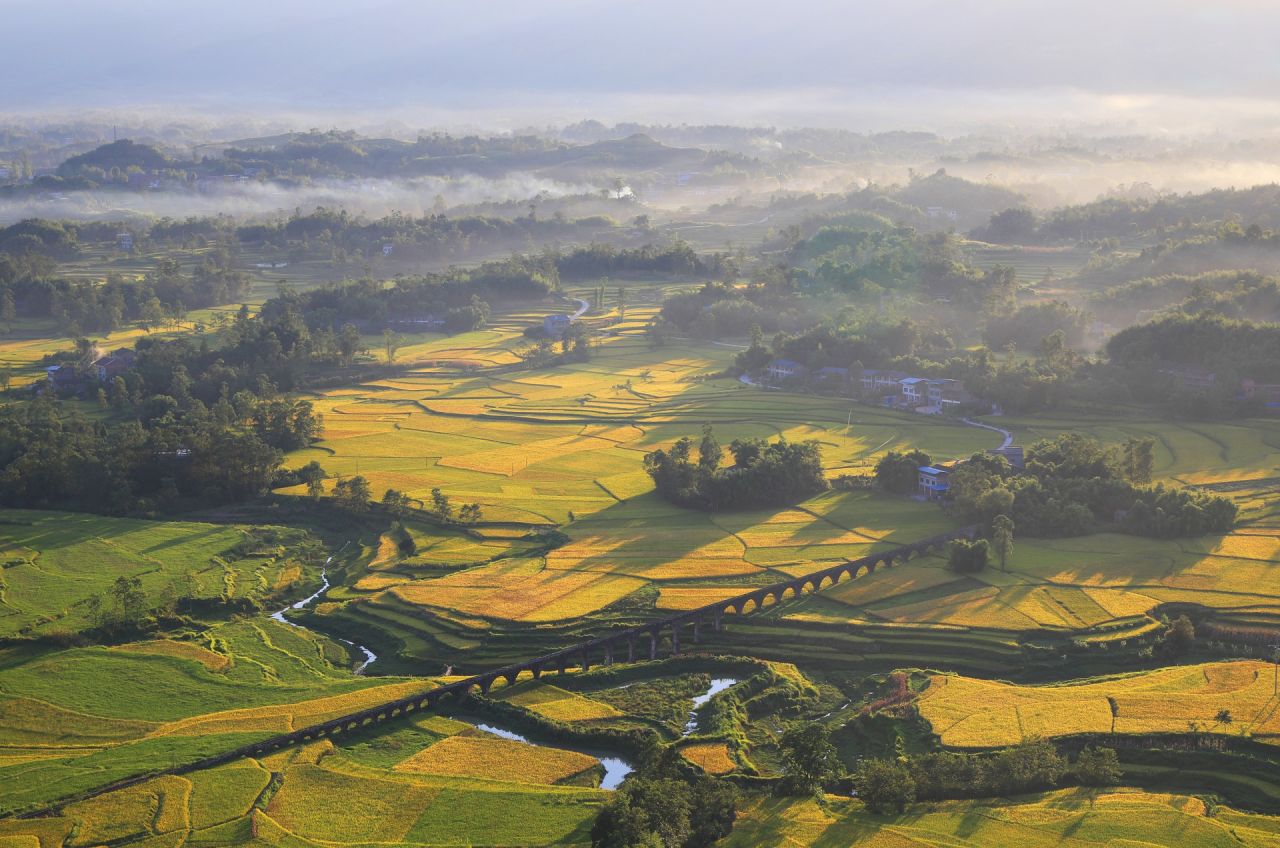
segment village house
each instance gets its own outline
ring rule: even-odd
[[[780,358],[772,361],[767,368],[767,374],[769,379],[774,382],[779,382],[791,379],[802,378],[808,374],[808,368],[802,364],[793,360]]]
[[[880,395],[890,391],[896,394],[900,392],[900,381],[911,376],[903,371],[866,369],[862,373],[860,382],[865,393]]]
[[[850,387],[850,372],[848,368],[827,366],[817,369],[814,375],[819,384],[825,388],[845,393]]]
[[[71,392],[79,393],[83,390],[84,382],[82,375],[73,367],[62,365],[53,365],[45,368],[47,384],[55,393],[64,394]],[[36,391],[41,391],[40,384],[35,384]]]
[[[900,380],[903,404],[911,408],[915,408],[925,405],[928,398],[928,382],[927,378],[911,377]]]
[[[918,470],[918,489],[920,494],[930,500],[936,500],[945,496],[949,490],[949,477],[950,469],[944,467],[930,466],[921,466]]]
[[[566,314],[561,313],[545,316],[543,323],[543,328],[546,335],[551,338],[562,338],[569,328],[572,323],[572,317]]]
[[[92,367],[98,381],[104,383],[108,382],[132,368],[137,354],[130,348],[120,348],[94,361]]]
[[[1270,410],[1280,412],[1280,384],[1261,384],[1250,378],[1243,378],[1241,384],[1240,399],[1260,401],[1264,407]]]
[[[1216,381],[1216,374],[1200,367],[1169,364],[1161,368],[1159,373],[1172,377],[1177,385],[1183,390],[1203,392],[1213,387]]]

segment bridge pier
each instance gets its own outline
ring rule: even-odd
[[[605,666],[610,666],[614,663],[613,654],[613,647],[611,642],[605,642],[603,646],[604,652],[604,662]]]
[[[671,654],[673,657],[678,655],[680,650],[679,638],[680,630],[680,625],[678,622],[672,624],[672,634],[671,638],[672,644],[672,652]]]
[[[590,649],[585,647],[581,650],[582,664],[582,671],[589,671],[591,666],[590,653]]]
[[[627,659],[628,663],[635,663],[635,655],[636,641],[634,637],[627,637]]]
[[[650,642],[649,658],[652,662],[657,659],[657,652],[658,638],[657,633],[650,631],[649,636]]]
[[[700,631],[701,619],[694,619],[693,626],[692,639],[695,644],[699,643],[700,639]]]

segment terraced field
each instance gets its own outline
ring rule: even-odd
[[[75,632],[92,624],[88,601],[96,595],[109,608],[108,590],[118,577],[138,578],[151,604],[173,603],[179,599],[258,601],[287,591],[317,569],[318,563],[308,562],[319,554],[304,548],[305,532],[282,527],[256,527],[176,521],[160,522],[45,511],[0,509],[0,561],[5,565],[0,580],[0,636],[39,635],[53,631]]]
[[[459,502],[479,502],[488,520],[546,526],[601,512],[652,489],[641,462],[644,453],[713,423],[723,443],[742,437],[817,439],[823,444],[826,464],[832,474],[865,468],[880,454],[895,447],[922,446],[941,456],[960,456],[998,443],[995,435],[914,415],[852,405],[847,400],[761,391],[728,379],[708,379],[728,365],[733,349],[706,343],[673,343],[654,351],[640,332],[652,308],[636,308],[600,342],[592,361],[539,370],[503,370],[518,361],[513,351],[526,342],[519,333],[546,313],[505,312],[487,329],[450,338],[419,336],[400,356],[413,367],[395,377],[329,392],[313,400],[325,417],[324,441],[288,457],[292,466],[318,460],[332,476],[365,475],[376,493],[394,487],[422,500],[437,486]]]
[[[1193,728],[1198,732],[1249,737],[1261,742],[1280,743],[1280,697],[1275,688],[1275,665],[1256,661],[1239,661],[1175,667],[1096,680],[1037,686],[1024,686],[952,675],[934,675],[918,702],[921,715],[930,722],[944,744],[953,747],[992,747],[1016,744],[1030,737],[1048,738],[1087,733],[1101,734],[1184,733]]]
[[[750,806],[723,844],[733,847],[873,845],[899,847],[930,845],[981,848],[997,845],[1125,848],[1158,844],[1175,848],[1237,848],[1241,846],[1274,846],[1280,843],[1280,818],[1219,809],[1211,813],[1201,799],[1184,795],[1149,793],[1124,789],[1111,791],[1067,790],[1011,799],[943,802],[915,806],[902,816],[871,815],[859,802],[827,795],[824,800],[764,798]]]
[[[1112,444],[1131,438],[1154,438],[1156,442],[1154,469],[1156,478],[1197,485],[1238,485],[1246,481],[1271,482],[1273,488],[1280,475],[1280,421],[1273,419],[1253,419],[1243,422],[1179,422],[1118,414],[1099,415],[1051,416],[1031,418],[1002,417],[1001,425],[1012,431],[1020,444],[1031,444],[1042,438],[1052,438],[1063,432],[1077,432]]]
[[[1158,626],[1154,615],[1163,605],[1175,603],[1202,606],[1223,624],[1280,623],[1280,583],[1273,577],[1280,562],[1280,523],[1275,516],[1279,502],[1273,492],[1238,491],[1246,516],[1235,532],[1224,536],[1177,540],[1160,540],[1113,534],[1063,539],[1018,539],[1006,572],[993,567],[975,575],[956,575],[940,556],[913,561],[888,572],[845,584],[800,601],[786,610],[785,619],[800,622],[853,622],[869,624],[927,625],[1011,633],[1078,635],[1086,639],[1121,640],[1149,633]]]
[[[353,678],[347,650],[326,638],[264,618],[239,621],[208,630],[186,642],[167,639],[119,646],[43,651],[17,646],[3,650],[0,682],[0,811],[43,802],[137,773],[178,764],[430,687],[431,678]]]
[[[598,789],[603,769],[597,758],[570,749],[503,739],[465,721],[436,714],[416,714],[404,720],[329,740],[179,776],[166,776],[65,806],[58,814],[44,818],[0,821],[0,844],[24,845],[35,837],[47,848],[73,848],[89,844],[144,841],[148,844],[242,844],[252,836],[295,844],[393,843],[419,845],[589,845],[588,829],[609,794]],[[318,720],[334,709],[353,709],[370,699],[385,699],[408,687],[428,685],[428,680],[385,682],[358,691],[284,705],[243,708],[167,721],[96,717],[81,711],[62,724],[50,723],[47,709],[40,721],[14,721],[20,710],[5,701],[6,743],[55,748],[75,744],[67,728],[95,728],[94,745],[136,738],[204,734],[210,744],[228,742],[232,725],[242,736],[284,718],[295,723]],[[661,663],[560,678],[578,692],[530,679],[498,692],[507,705],[551,721],[624,727],[643,721],[643,708],[631,715],[608,704],[608,698],[647,704],[652,694],[682,688],[678,668]],[[42,789],[26,783],[49,780],[50,773],[16,769],[5,761],[0,802],[8,809],[37,800]],[[716,772],[736,769],[722,740],[702,736],[687,749],[690,760]],[[146,655],[167,655],[198,678],[201,656],[174,658],[170,650]],[[684,688],[705,691],[710,678],[694,674]],[[664,704],[687,717],[692,705],[678,697]],[[43,791],[66,792],[75,782],[66,778]],[[89,779],[102,783],[113,775],[97,766]],[[735,667],[768,674],[767,665],[738,663]],[[178,696],[169,712],[180,713],[192,704]],[[216,698],[206,681],[202,704]],[[56,658],[70,665],[75,659],[60,653]],[[152,669],[166,690],[162,670]],[[114,711],[137,711],[127,704]]]

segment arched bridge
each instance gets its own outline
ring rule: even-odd
[[[793,598],[937,551],[956,539],[974,539],[978,530],[971,526],[840,564],[644,624],[612,632],[604,636],[543,656],[513,664],[288,733],[279,735],[176,768],[135,776],[59,802],[56,806],[133,785],[165,773],[179,774],[207,768],[245,757],[261,756],[286,747],[340,735],[411,713],[432,709],[445,700],[460,700],[474,689],[486,695],[499,681],[511,686],[526,671],[536,679],[550,672],[564,672],[572,668],[587,670],[593,666],[657,659],[660,653],[680,654],[682,639],[697,644],[705,627],[718,632],[727,614],[745,615]]]

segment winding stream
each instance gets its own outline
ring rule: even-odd
[[[522,734],[501,726],[486,722],[474,721],[463,718],[461,720],[479,729],[505,739],[541,747],[572,751],[597,758],[606,770],[599,788],[612,790],[617,788],[634,769],[633,764],[619,756],[602,754],[599,750],[563,744],[551,744],[533,740]],[[714,678],[706,692],[695,697],[682,736],[688,736],[697,729],[697,712],[716,695],[736,684],[739,680],[732,678]]]
[[[599,787],[611,790],[616,789],[634,769],[633,765],[622,757],[604,754],[598,751],[567,745],[553,745],[535,741],[515,731],[489,723],[467,721],[475,727],[502,738],[527,744],[573,751],[594,757],[599,760],[605,771]],[[692,699],[692,708],[683,730],[682,737],[687,737],[697,730],[698,713],[712,698],[739,682],[736,678],[713,678],[707,690]],[[332,560],[330,556],[321,572],[322,586],[311,595],[270,614],[270,618],[287,626],[308,629],[306,625],[290,621],[285,614],[292,609],[303,609],[322,598],[332,588],[327,576],[327,567]],[[345,639],[339,639],[343,643],[360,651],[366,658],[353,669],[354,674],[362,674],[366,667],[377,659],[376,654],[367,647]]]
[[[310,629],[304,625],[289,620],[284,614],[292,609],[302,609],[321,599],[332,586],[327,578],[327,566],[332,560],[332,556],[325,560],[325,566],[322,570],[322,585],[314,594],[270,614],[270,618],[283,624],[302,629]],[[348,640],[339,638],[341,642],[360,651],[365,659],[353,668],[353,674],[361,675],[368,666],[377,659],[377,655],[366,646]]]
[[[683,737],[691,734],[697,729],[698,717],[698,711],[716,695],[728,689],[739,681],[733,678],[713,678],[709,687],[705,693],[694,698],[692,710],[684,728]]]

